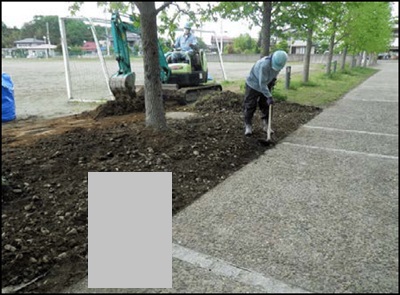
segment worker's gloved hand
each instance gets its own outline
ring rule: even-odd
[[[267,104],[267,105],[271,105],[275,102],[274,101],[272,97],[268,97],[266,98]]]

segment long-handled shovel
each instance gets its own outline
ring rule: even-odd
[[[259,143],[265,146],[270,146],[274,144],[274,143],[271,138],[271,130],[272,112],[272,104],[270,104],[269,107],[269,116],[267,130],[267,139],[259,139]]]

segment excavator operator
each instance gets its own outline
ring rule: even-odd
[[[193,49],[197,44],[197,39],[195,35],[191,32],[191,25],[190,23],[186,23],[184,27],[184,31],[183,35],[182,35],[177,38],[173,47],[179,50],[176,50],[172,53],[171,58],[172,63],[177,63],[182,61],[187,59],[187,55],[183,54],[183,53],[187,52],[190,56],[194,54],[194,50]]]

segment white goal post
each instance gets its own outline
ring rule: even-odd
[[[115,100],[109,85],[110,75],[102,53],[99,41],[95,30],[94,23],[110,24],[110,21],[100,19],[84,17],[59,17],[59,22],[64,66],[66,82],[67,96],[69,101],[90,102],[100,102],[110,100]],[[68,33],[66,29],[65,20],[75,20],[82,21],[89,24],[96,47],[97,55],[80,55],[73,57],[69,55],[70,49],[67,39]]]
[[[110,56],[109,31],[106,32],[107,44],[107,54],[110,58],[105,59],[102,52],[99,40],[96,33],[95,26],[100,25],[106,28],[111,28],[111,20],[97,18],[81,17],[68,17],[59,17],[59,23],[63,58],[67,93],[66,93],[68,101],[73,102],[102,102],[115,99],[110,88],[109,81],[110,77],[118,71],[118,64],[113,56]],[[82,21],[90,28],[95,45],[95,50],[90,54],[74,55],[70,54],[72,51],[68,42],[68,21]],[[219,62],[224,80],[227,80],[223,62],[221,49],[218,42],[216,42],[218,52]],[[217,41],[217,35],[215,31],[209,31],[200,29],[196,29],[197,32],[213,34]]]

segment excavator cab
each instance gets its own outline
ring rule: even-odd
[[[168,63],[168,66],[171,70],[171,74],[165,84],[176,84],[178,89],[185,88],[189,88],[194,86],[198,86],[208,82],[208,68],[207,63],[206,56],[203,50],[193,44],[192,46],[193,51],[189,52],[181,52],[180,48],[176,48],[175,51],[180,53],[180,58],[177,62],[173,62],[172,58],[173,52],[168,52],[164,55]]]

